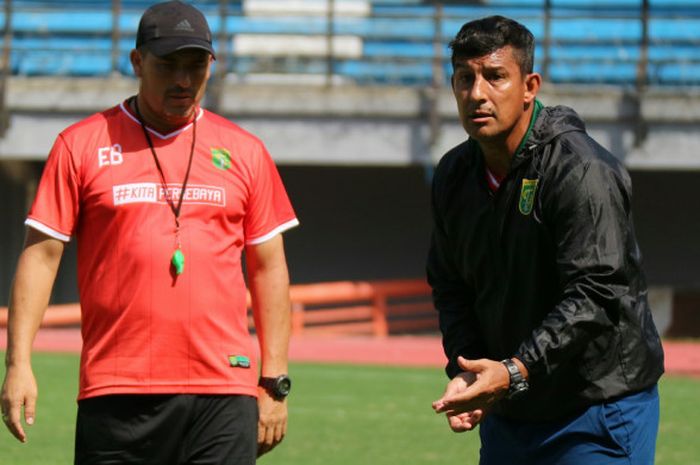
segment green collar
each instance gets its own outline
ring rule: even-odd
[[[511,164],[513,159],[524,146],[539,115],[544,106],[539,100],[535,99],[535,103],[530,123],[528,129],[525,134],[511,159]],[[484,157],[481,147],[477,141],[470,137],[468,140],[468,142],[473,148],[476,152],[480,156],[483,161]]]
[[[535,99],[534,107],[529,126],[525,134],[515,152],[514,156],[519,153],[525,144],[530,134],[536,120],[540,112],[545,106],[537,99]]]

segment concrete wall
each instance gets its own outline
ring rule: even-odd
[[[449,88],[433,94],[429,89],[390,87],[255,85],[224,82],[213,84],[222,88],[218,111],[261,137],[277,161],[284,164],[323,165],[381,165],[432,164],[448,149],[464,140],[465,135],[457,119],[454,101]],[[547,105],[570,105],[585,119],[592,135],[630,167],[644,169],[700,169],[700,155],[696,148],[700,145],[700,90],[669,91],[649,90],[640,102],[623,89],[599,87],[556,87],[545,83],[539,98]],[[10,124],[5,136],[0,139],[0,159],[44,159],[57,133],[63,128],[89,114],[114,105],[136,92],[136,82],[125,78],[99,79],[15,78],[9,80],[7,100]],[[438,132],[433,134],[429,120],[430,101],[437,100]],[[638,108],[643,119],[641,126],[635,117]]]

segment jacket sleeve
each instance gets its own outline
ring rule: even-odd
[[[460,273],[454,258],[456,254],[452,247],[436,201],[436,190],[434,181],[432,198],[433,228],[427,263],[427,278],[431,287],[434,305],[439,315],[439,324],[442,335],[443,348],[448,360],[445,370],[448,376],[452,378],[462,371],[457,364],[457,359],[460,355],[470,358],[480,358],[483,352],[476,321],[472,311],[473,307],[474,294],[470,287]]]
[[[559,302],[543,321],[520,346],[516,355],[527,366],[533,382],[539,376],[549,374],[581,352],[587,344],[617,324],[628,294],[630,275],[637,268],[630,265],[630,260],[637,260],[639,254],[633,230],[630,211],[630,180],[624,169],[611,159],[612,155],[602,158],[593,158],[575,165],[560,168],[557,175],[549,181],[549,193],[542,192],[542,217],[555,242],[557,275],[561,292]]]

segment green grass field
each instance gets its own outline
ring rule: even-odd
[[[449,430],[443,417],[432,413],[429,403],[441,394],[445,381],[441,369],[352,366],[348,365],[294,364],[291,370],[295,381],[291,399],[289,432],[285,441],[274,451],[258,462],[264,465],[321,465],[368,464],[372,465],[407,464],[414,465],[443,463],[476,464],[478,460],[478,432],[455,434]],[[78,357],[73,355],[37,354],[34,361],[40,392],[36,424],[29,429],[29,443],[19,444],[8,433],[0,434],[0,465],[60,465],[72,463],[73,438],[77,385]],[[662,418],[657,449],[657,465],[700,465],[700,441],[696,438],[700,427],[700,417],[697,413],[700,397],[700,380],[666,376],[661,383]]]

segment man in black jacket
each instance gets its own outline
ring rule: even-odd
[[[657,382],[663,371],[663,351],[647,301],[647,286],[640,266],[641,258],[632,223],[630,178],[620,162],[586,133],[584,124],[572,108],[543,106],[536,98],[542,78],[533,72],[534,38],[528,29],[513,20],[497,16],[466,23],[451,44],[453,70],[452,85],[463,127],[471,138],[446,153],[435,171],[432,194],[434,224],[427,269],[448,360],[446,371],[451,379],[443,396],[432,404],[436,412],[445,413],[453,432],[469,431],[480,424],[481,464],[653,464],[659,413]]]

